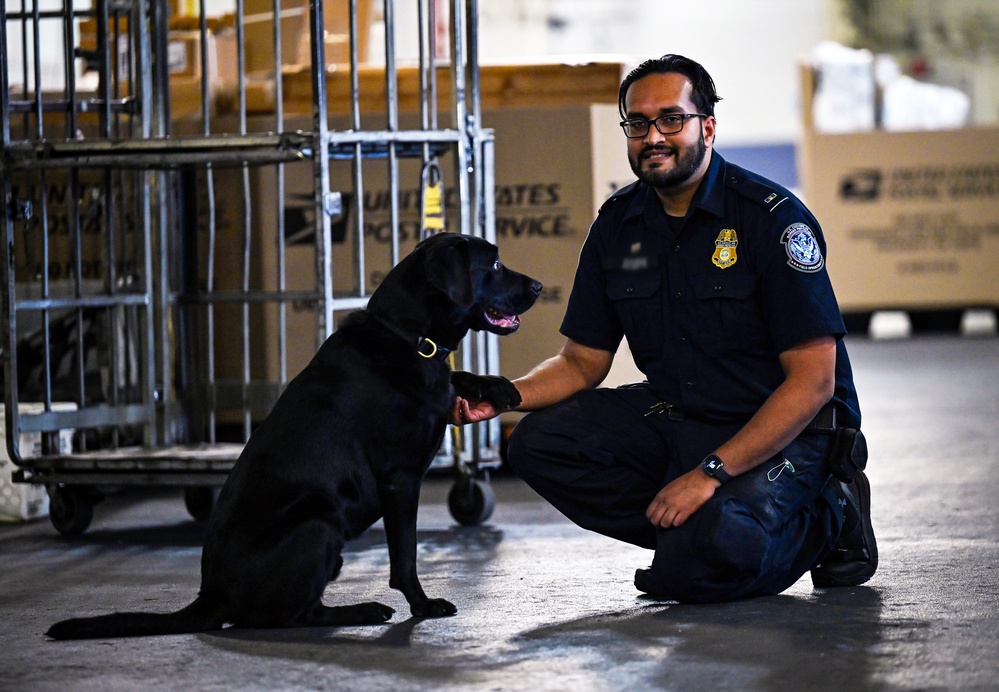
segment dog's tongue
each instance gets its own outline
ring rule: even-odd
[[[496,326],[507,328],[516,327],[520,322],[520,317],[517,315],[507,315],[502,313],[497,310],[491,308],[486,311],[486,316],[490,323]]]

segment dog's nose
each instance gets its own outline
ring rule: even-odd
[[[535,296],[539,296],[542,291],[543,286],[539,281],[533,280],[530,285],[530,289]]]

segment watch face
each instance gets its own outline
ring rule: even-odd
[[[714,475],[717,471],[723,467],[723,462],[716,458],[712,458],[705,461],[704,464],[705,471],[710,475]]]

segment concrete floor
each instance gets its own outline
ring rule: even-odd
[[[46,520],[0,527],[0,690],[462,690],[790,690],[999,689],[999,341],[995,338],[943,337],[850,340],[872,456],[873,513],[882,567],[866,587],[814,591],[807,576],[783,595],[722,605],[681,606],[646,600],[631,586],[634,569],[649,564],[651,553],[576,529],[513,477],[494,478],[499,503],[491,522],[479,528],[458,528],[449,517],[444,499],[451,479],[435,475],[427,481],[420,519],[421,576],[427,592],[454,601],[459,615],[443,620],[410,620],[404,599],[389,587],[384,533],[377,527],[348,548],[342,577],[327,591],[329,604],[378,599],[399,611],[385,626],[289,631],[250,631],[124,640],[56,643],[41,634],[58,618],[121,609],[171,610],[189,603],[197,589],[202,527],[189,519],[178,494],[160,490],[117,496],[97,507],[91,530],[74,541],[58,536]]]

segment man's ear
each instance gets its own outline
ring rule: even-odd
[[[436,247],[424,257],[426,274],[430,285],[447,294],[451,301],[463,308],[469,308],[474,300],[474,293],[469,266],[469,250],[467,240],[459,243],[450,243]]]

